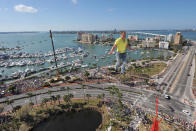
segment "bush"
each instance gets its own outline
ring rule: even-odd
[[[32,107],[33,106],[31,106],[29,104],[22,106],[22,107],[16,114],[16,119],[17,117],[20,121],[24,121],[27,120],[29,116],[29,112],[31,111]]]
[[[52,79],[51,78],[50,83],[54,83],[55,81],[56,80]]]
[[[70,76],[66,76],[65,79],[67,81],[71,79],[71,77]]]
[[[46,87],[50,86],[49,82],[45,82],[42,86],[42,87]]]

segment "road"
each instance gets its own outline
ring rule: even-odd
[[[118,87],[123,94],[123,101],[133,106],[139,106],[144,107],[154,112],[155,112],[156,103],[155,102],[156,97],[160,98],[159,99],[159,107],[158,111],[164,113],[162,112],[169,114],[167,115],[175,116],[177,115],[178,117],[191,122],[195,119],[193,114],[194,112],[194,107],[189,106],[181,102],[174,98],[170,100],[165,99],[163,95],[159,93],[142,89],[135,88],[124,85],[123,85],[112,83],[117,87]],[[91,94],[92,97],[96,97],[99,94],[105,93],[106,98],[111,98],[113,97],[109,94],[109,91],[105,89],[112,84],[110,83],[105,83],[103,84],[94,84],[88,85],[88,86],[85,90],[85,94]],[[56,91],[58,92],[54,92],[50,95],[60,95],[62,97],[69,92],[65,91],[59,91],[60,87],[57,87],[53,88],[49,88],[33,92],[31,93],[44,93],[45,91],[45,94],[38,95],[36,96],[38,104],[42,102],[43,98],[50,98],[50,96],[47,92],[49,90]],[[70,93],[74,94],[74,98],[79,98],[83,97],[83,89],[81,89],[81,85],[75,85],[73,86],[68,86],[71,88]],[[23,99],[19,99],[14,101],[13,106],[22,105],[29,103],[30,103],[30,99],[29,98],[25,98]],[[182,113],[183,108],[184,109],[189,109],[190,113],[192,114],[191,116],[187,116]],[[9,99],[13,99],[21,97],[23,97],[27,94],[22,94],[19,96],[20,95],[14,96],[10,96]],[[4,111],[12,110],[11,109],[11,107],[12,106],[9,105],[5,106]],[[32,102],[35,103],[35,96],[31,98]],[[4,99],[0,99],[1,101],[5,100],[5,97]]]
[[[190,50],[189,52],[190,54],[188,58],[187,59],[184,64],[184,68],[182,67],[180,72],[182,72],[178,74],[178,79],[177,77],[175,81],[176,83],[177,84],[173,86],[176,86],[172,89],[170,89],[169,93],[173,96],[177,97],[178,98],[182,101],[184,101],[185,96],[186,97],[192,100],[195,98],[191,97],[192,95],[191,90],[192,92],[192,82],[193,74],[194,70],[191,65],[193,63],[193,59],[195,55],[195,47],[193,46]]]

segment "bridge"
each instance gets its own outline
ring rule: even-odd
[[[151,36],[157,36],[162,38],[166,38],[167,36],[166,35],[156,34],[143,32],[131,32],[134,34],[144,35]]]

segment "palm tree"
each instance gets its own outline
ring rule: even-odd
[[[36,106],[38,104],[37,99],[37,94],[35,92],[35,96]]]
[[[99,94],[98,96],[97,94],[97,98],[99,101],[100,104],[100,99],[103,97]]]
[[[105,99],[105,94],[103,92],[101,96],[102,96],[102,101],[105,103],[104,97]]]
[[[70,96],[69,95],[65,95],[64,94],[63,99],[66,103],[69,103],[70,101]]]
[[[57,99],[56,98],[55,96],[51,96],[50,100],[51,98],[52,102],[53,100],[55,105]]]
[[[52,91],[50,90],[49,89],[47,93],[50,95],[50,99],[51,97]]]
[[[70,102],[71,104],[71,99],[75,96],[73,94],[69,94]]]
[[[82,85],[83,93],[84,99],[85,101],[85,87],[86,86]]]
[[[59,103],[60,106],[60,100],[61,96],[59,95],[56,96],[56,97]]]
[[[45,103],[47,108],[47,104],[47,103],[49,99],[48,98],[44,98],[43,100],[42,98],[42,102],[44,105]]]
[[[33,103],[31,99],[32,96],[33,98],[33,94],[31,93],[27,93],[27,95],[31,102],[32,105]]]
[[[8,100],[7,103],[9,105],[11,105],[13,111],[14,108],[12,104],[13,102],[14,104],[14,100]]]
[[[68,94],[69,96],[69,92],[71,88],[69,87],[67,87]]]
[[[92,96],[90,94],[86,94],[86,96],[88,99],[88,105],[89,103],[89,98]]]

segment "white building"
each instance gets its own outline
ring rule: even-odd
[[[174,38],[172,34],[169,34],[167,37],[167,41],[169,42],[173,42]]]
[[[156,41],[152,38],[146,38],[146,40],[142,41],[142,47],[145,48],[154,48],[156,44]]]
[[[159,48],[166,49],[170,48],[169,47],[169,42],[164,41],[160,41],[159,44]]]

